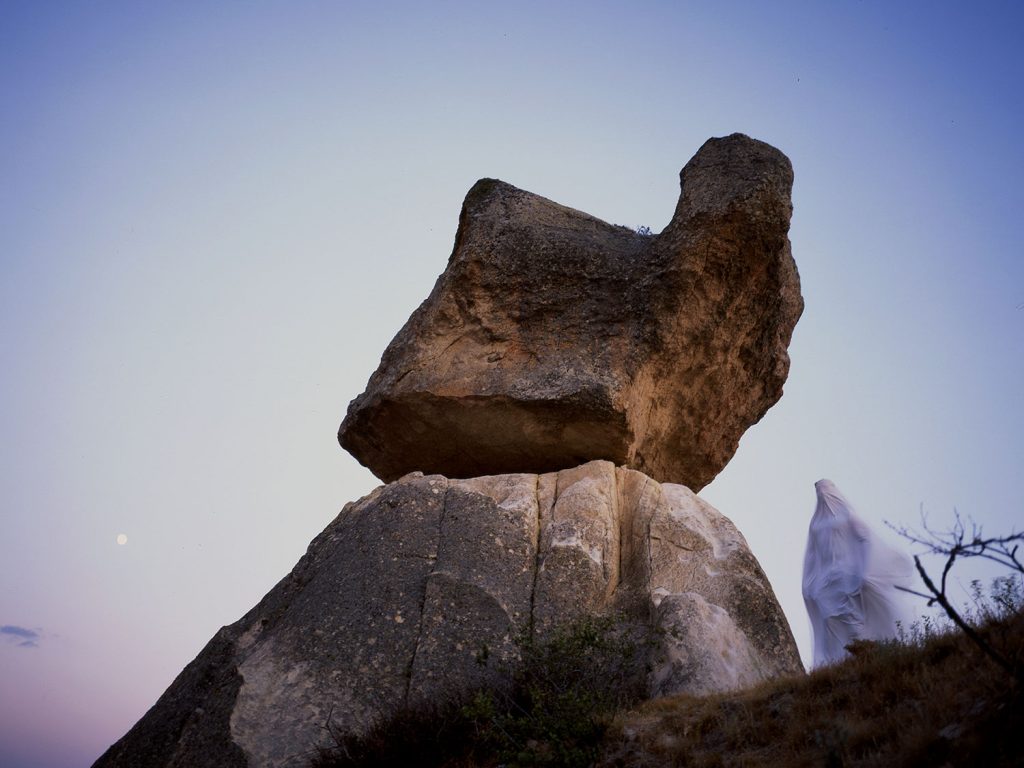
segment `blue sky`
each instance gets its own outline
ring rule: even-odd
[[[0,764],[26,768],[87,765],[139,718],[220,625],[233,622],[283,576],[342,505],[374,488],[376,480],[336,445],[335,432],[349,400],[361,391],[387,343],[428,292],[450,253],[462,197],[478,177],[495,177],[619,224],[662,229],[676,204],[680,168],[706,138],[741,131],[776,145],[792,158],[796,175],[791,237],[807,307],[791,345],[792,369],[784,398],[744,438],[734,460],[702,495],[738,523],[769,575],[807,659],[810,638],[799,593],[799,567],[817,479],[831,477],[868,520],[914,524],[922,505],[941,523],[955,508],[1002,532],[1022,520],[1017,480],[1024,458],[1024,266],[1022,262],[1021,13],[1013,3],[477,3],[7,3],[0,12],[0,430]]]

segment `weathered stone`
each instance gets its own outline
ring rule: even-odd
[[[438,559],[427,580],[420,639],[411,669],[410,700],[428,700],[440,690],[451,690],[495,683],[496,666],[477,663],[485,645],[494,661],[511,661],[516,655],[514,635],[529,625],[537,546],[536,475],[507,475],[449,482],[441,527]]]
[[[759,655],[745,635],[723,608],[707,602],[700,594],[687,592],[664,596],[655,612],[655,624],[662,634],[661,654],[658,658],[650,687],[653,696],[675,693],[682,689],[692,694],[708,694],[727,688],[735,688],[753,684],[765,678],[759,671]]]
[[[342,729],[357,728],[372,721],[380,710],[408,697],[411,667],[420,638],[425,587],[436,562],[448,481],[443,477],[417,477],[387,486],[347,509],[311,546],[304,560],[283,583],[293,591],[275,611],[277,587],[264,599],[272,604],[241,621],[242,633],[236,645],[238,670],[243,679],[230,722],[233,740],[242,748],[252,766],[286,765],[301,744],[307,750],[321,738],[329,717]]]
[[[802,669],[789,628],[767,580],[734,525],[687,489],[654,481],[640,473],[599,461],[545,475],[518,474],[459,480],[413,473],[348,506],[312,543],[293,571],[241,620],[222,630],[138,724],[97,762],[96,766],[300,766],[326,737],[328,719],[341,730],[356,731],[401,706],[482,685],[500,685],[518,658],[517,638],[530,631],[541,636],[580,616],[615,616],[624,628],[646,628],[653,640],[647,660],[651,673],[645,684],[652,695],[723,690]]]
[[[461,212],[454,250],[434,289],[387,348],[364,393],[352,401],[338,435],[342,446],[387,482],[415,470],[464,477],[511,472],[548,472],[603,458],[639,470],[660,481],[681,483],[697,491],[713,479],[735,452],[741,435],[779,399],[789,366],[787,346],[803,305],[787,235],[791,211],[792,170],[787,157],[767,144],[737,134],[708,141],[681,171],[682,194],[671,222],[658,236],[644,236],[495,180],[481,180],[468,193]]]
[[[534,620],[538,630],[545,631],[565,622],[601,612],[619,583],[618,562],[619,537],[615,475],[615,466],[608,462],[595,462],[549,475],[555,479],[550,505],[545,503],[546,514],[541,517],[540,543],[542,559],[536,578]]]
[[[790,627],[769,589],[768,598],[764,590],[768,585],[757,561],[740,533],[731,521],[685,487],[672,484],[661,484],[662,501],[650,515],[648,532],[651,594],[656,602],[659,596],[693,592],[722,608],[748,638],[757,638],[758,653],[768,659],[787,659],[793,643]],[[769,661],[764,676],[776,675],[780,667]]]

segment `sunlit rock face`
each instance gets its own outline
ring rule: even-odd
[[[501,683],[503,671],[518,658],[515,637],[528,632],[541,637],[577,617],[605,615],[651,639],[642,645],[650,675],[642,681],[651,695],[721,691],[802,669],[790,630],[763,572],[733,524],[685,487],[657,482],[638,472],[597,461],[559,472],[490,476],[464,480],[414,474],[382,487],[346,508],[314,541],[294,569],[247,616],[220,631],[142,720],[95,764],[104,768],[115,766],[289,766],[302,764],[325,738],[327,720],[343,730],[358,730],[406,703],[436,700],[439,693]]]
[[[708,141],[681,171],[681,196],[670,224],[657,236],[645,236],[495,180],[481,180],[470,190],[463,205],[454,250],[434,289],[387,348],[364,393],[352,401],[338,435],[342,445],[383,480],[390,481],[412,471],[467,477],[510,472],[548,472],[602,458],[700,491],[732,458],[742,434],[780,398],[789,367],[788,342],[804,305],[788,238],[793,174],[789,160],[773,147],[739,134]]]

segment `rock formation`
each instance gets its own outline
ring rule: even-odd
[[[324,738],[328,717],[342,730],[357,729],[403,704],[494,682],[505,664],[515,662],[519,632],[545,633],[576,616],[608,614],[651,631],[649,693],[718,691],[801,670],[795,643],[770,586],[734,525],[682,485],[660,484],[638,472],[597,461],[556,473],[503,475],[461,480],[411,474],[346,507],[313,542],[293,571],[241,620],[221,630],[139,723],[97,762],[97,768],[152,766],[301,766]],[[477,660],[485,645],[491,651],[484,665]]]
[[[548,472],[603,458],[699,492],[732,458],[742,434],[780,398],[789,367],[787,346],[803,305],[788,239],[792,169],[787,157],[767,144],[737,134],[708,141],[680,172],[682,193],[670,224],[657,236],[644,236],[495,180],[481,179],[465,196],[453,253],[433,290],[388,347],[365,392],[352,402],[338,435],[342,445],[383,480],[390,481],[414,470],[461,478],[509,472]]]
[[[389,346],[366,391],[352,403],[339,434],[342,444],[388,483],[345,509],[314,541],[290,574],[241,620],[221,630],[133,729],[95,763],[101,768],[270,768],[303,765],[327,736],[325,726],[356,732],[401,707],[500,683],[519,656],[518,637],[542,638],[577,618],[612,616],[617,630],[644,636],[641,681],[650,695],[719,691],[802,670],[791,632],[765,576],[735,526],[693,493],[716,475],[735,452],[740,435],[780,397],[788,369],[787,344],[803,305],[787,238],[792,174],[788,160],[774,148],[738,134],[708,141],[682,171],[682,195],[670,225],[656,238],[613,226],[495,180],[478,181],[464,202],[454,253],[431,294]]]

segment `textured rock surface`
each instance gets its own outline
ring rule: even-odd
[[[610,614],[654,630],[649,688],[653,694],[719,690],[802,669],[791,633],[767,580],[733,524],[685,488],[656,482],[637,472],[599,461],[556,473],[507,475],[460,480],[414,474],[379,489],[345,509],[312,543],[296,567],[245,617],[220,632],[135,727],[99,760],[96,766],[301,766],[324,736],[328,718],[343,729],[358,729],[405,702],[429,699],[441,691],[498,681],[502,664],[516,660],[515,636],[524,631],[543,633],[576,616]],[[490,652],[486,665],[477,662],[484,644]]]
[[[682,193],[670,224],[658,236],[643,236],[495,180],[481,180],[466,194],[452,258],[430,294],[387,348],[364,393],[352,402],[338,435],[342,445],[383,480],[391,481],[413,470],[465,478],[507,472],[548,472],[603,458],[642,471],[660,481],[680,483],[699,491],[733,456],[742,433],[779,399],[789,369],[788,344],[803,305],[788,238],[792,168],[786,156],[767,144],[736,134],[708,141],[681,171]]]

